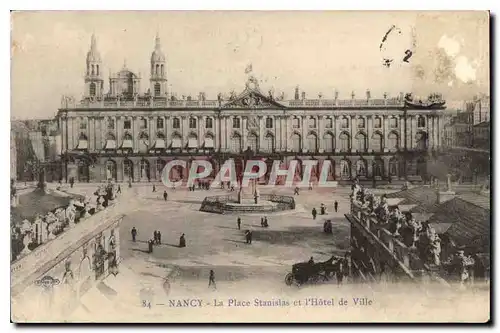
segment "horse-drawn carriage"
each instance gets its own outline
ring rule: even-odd
[[[292,272],[287,274],[285,278],[285,283],[290,286],[294,283],[301,285],[307,283],[316,283],[320,281],[327,281],[334,276],[337,278],[337,282],[341,283],[344,276],[346,276],[348,271],[346,258],[336,257],[335,255],[326,261],[317,263],[311,262],[303,262],[292,265]]]

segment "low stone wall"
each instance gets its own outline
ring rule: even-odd
[[[206,197],[203,201],[199,211],[221,214],[236,212],[274,212],[278,211],[291,210],[295,209],[295,201],[293,197],[273,194],[261,194],[259,198],[261,201],[265,201],[273,203],[273,205],[256,205],[254,204],[238,205],[238,199],[237,195],[227,195]]]

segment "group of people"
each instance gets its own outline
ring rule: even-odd
[[[320,213],[321,215],[325,215],[326,213],[326,207],[324,203],[321,203],[320,208]],[[314,220],[315,220],[318,214],[318,213],[315,207],[314,206],[311,213]],[[334,209],[337,214],[338,211],[338,203],[336,200],[334,203]]]
[[[202,181],[199,180],[197,183],[197,185],[196,184],[192,184],[194,185],[188,187],[189,191],[193,191],[193,193],[196,189],[197,186],[198,188],[198,189],[209,190],[211,185],[209,181],[206,180]]]
[[[162,236],[161,232],[159,230],[155,230],[153,233],[153,237],[151,238],[147,241],[148,245],[148,253],[152,253],[153,251],[154,245],[159,245],[163,244],[161,240]],[[184,233],[180,236],[179,241],[179,245],[177,247],[182,248],[186,247],[186,242],[185,235]],[[137,237],[138,233],[137,229],[134,226],[131,230],[132,241],[135,242],[137,241]]]

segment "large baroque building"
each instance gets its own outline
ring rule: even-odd
[[[92,35],[90,48],[86,58],[85,90],[83,99],[79,102],[65,96],[57,115],[62,141],[61,155],[65,161],[63,179],[73,178],[77,181],[158,181],[163,167],[169,160],[182,159],[189,164],[194,159],[210,160],[214,168],[213,177],[222,163],[229,158],[234,158],[239,171],[246,157],[252,156],[266,161],[270,166],[275,159],[282,160],[284,168],[291,159],[304,160],[315,159],[319,161],[318,166],[313,172],[313,177],[318,177],[324,160],[332,162],[327,179],[340,181],[354,178],[383,181],[413,180],[420,181],[426,179],[426,160],[431,152],[441,146],[444,125],[442,114],[444,102],[439,95],[434,94],[424,101],[412,99],[411,94],[401,94],[395,98],[372,98],[369,90],[360,98],[353,92],[348,100],[339,99],[337,90],[331,100],[320,95],[315,99],[310,99],[296,87],[293,99],[288,100],[261,91],[257,81],[251,74],[240,94],[232,93],[227,98],[220,94],[211,101],[201,92],[197,98],[185,97],[178,99],[167,90],[166,61],[158,35],[150,60],[149,87],[146,93],[140,92],[141,77],[124,66],[122,70],[109,76],[109,92],[104,93],[102,63],[95,37]],[[172,178],[187,178],[188,169],[174,168],[171,172]],[[296,174],[299,178],[303,168],[299,162]]]

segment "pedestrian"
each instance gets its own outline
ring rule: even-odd
[[[180,236],[179,243],[179,247],[182,248],[186,247],[185,233],[184,235],[184,233]]]
[[[264,217],[264,227],[267,227],[265,228],[269,227],[267,217],[268,216]]]
[[[253,234],[251,229],[249,232],[249,244],[252,244],[252,240]]]
[[[245,231],[245,236],[246,244],[250,244],[250,231],[248,230]]]
[[[237,221],[238,230],[241,230],[241,218],[239,217],[238,216]]]
[[[166,189],[163,194],[164,200],[165,201],[167,201],[168,195],[166,191]]]
[[[264,227],[264,217],[261,217],[261,227]]]
[[[312,211],[312,215],[314,220],[315,220],[317,215],[317,211],[316,208],[313,208]]]
[[[149,253],[153,253],[153,243],[154,243],[153,239],[149,239],[148,244],[148,249]]]
[[[295,187],[294,191],[294,195],[299,195],[299,187]]]
[[[119,184],[118,187],[117,193],[121,193],[121,187]]]
[[[336,201],[335,200],[334,205],[335,212],[338,212],[338,202]]]
[[[154,244],[157,244],[158,237],[156,229],[153,233],[153,236]]]
[[[132,239],[133,242],[136,242],[137,231],[135,227],[133,227],[131,231]]]
[[[156,192],[156,188],[154,184],[153,185],[153,192]]]
[[[158,231],[157,232],[158,245],[161,245],[161,233],[162,232]]]
[[[210,270],[209,278],[209,282],[208,287],[214,286],[212,287],[215,289],[216,289],[215,274],[213,270]]]
[[[324,204],[325,203],[321,203],[320,209],[321,215],[325,215],[326,211],[326,208]]]

